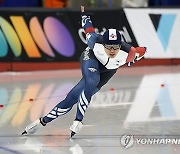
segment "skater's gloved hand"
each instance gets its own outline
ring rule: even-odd
[[[128,67],[132,66],[136,61],[138,61],[143,58],[146,52],[147,52],[146,49],[148,48],[144,47],[136,47],[136,52],[133,60],[129,62],[126,63]]]
[[[136,47],[136,52],[137,50],[136,55],[136,61],[137,61],[143,58],[145,54],[147,51],[147,47]]]

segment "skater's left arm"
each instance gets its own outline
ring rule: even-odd
[[[95,33],[95,30],[93,26],[92,22],[90,18],[90,16],[86,15],[84,6],[81,6],[81,12],[82,22],[82,26],[85,31],[86,34],[91,33]]]
[[[102,35],[97,34],[96,32],[95,34],[95,30],[92,23],[92,22],[90,18],[90,16],[86,15],[85,11],[84,6],[81,6],[81,14],[82,22],[82,26],[85,32],[86,36],[86,42],[87,44],[90,48],[91,49],[93,50],[95,43],[101,39],[102,39],[101,36]]]

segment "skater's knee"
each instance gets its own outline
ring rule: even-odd
[[[65,99],[65,101],[70,102],[74,102],[72,105],[76,103],[78,101],[79,95],[74,93],[70,93],[70,95],[69,93]]]
[[[90,88],[95,89],[97,86],[99,82],[99,80],[89,79],[86,81],[86,86]]]

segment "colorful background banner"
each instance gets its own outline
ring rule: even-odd
[[[1,46],[0,55],[0,60],[6,62],[12,61],[15,62],[59,62],[78,61],[79,57],[81,53],[86,47],[85,40],[85,35],[83,30],[81,27],[81,22],[80,11],[51,10],[39,9],[37,10],[26,10],[28,11],[21,10],[17,11],[13,10],[12,11],[0,10],[0,27],[0,42]],[[127,23],[125,15],[122,10],[114,10],[112,11],[90,11],[88,12],[92,17],[95,29],[101,33],[102,33],[108,28],[112,27],[117,29],[122,32],[124,39],[126,39],[132,43],[136,44],[135,38],[132,35],[132,31]],[[99,20],[104,18],[104,15],[106,15],[106,20]],[[115,17],[112,19],[112,15]]]

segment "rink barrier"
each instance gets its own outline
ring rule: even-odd
[[[80,63],[78,62],[65,62],[57,63],[59,62],[49,63],[26,63],[21,62],[17,63],[0,63],[0,71],[32,71],[37,70],[35,71],[42,70],[51,70],[68,69],[79,69],[80,67]],[[133,67],[140,66],[150,66],[171,65],[180,65],[180,59],[143,59],[140,61],[136,62],[133,66]],[[126,67],[126,64],[125,66],[122,67]]]

